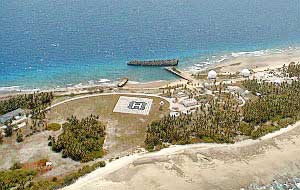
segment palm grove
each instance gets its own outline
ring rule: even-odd
[[[242,82],[242,86],[258,96],[251,98],[243,107],[239,107],[235,97],[229,93],[221,92],[222,85],[219,86],[219,94],[210,99],[206,105],[202,105],[195,113],[188,115],[182,115],[178,117],[167,116],[160,120],[152,123],[148,125],[145,143],[148,150],[157,150],[168,144],[185,144],[201,142],[233,143],[238,135],[248,136],[255,139],[293,123],[300,119],[300,84],[299,80],[294,80],[290,83],[284,82],[280,84],[276,83],[271,83],[255,80],[246,80]],[[284,75],[290,77],[300,77],[300,66],[292,62],[288,67],[284,66],[281,70]]]
[[[103,145],[105,137],[105,126],[102,122],[98,121],[98,117],[92,115],[81,120],[80,120],[73,116],[67,120],[67,121],[63,126],[63,132],[58,136],[57,140],[53,137],[49,136],[49,145],[52,146],[52,150],[56,152],[62,152],[62,157],[69,157],[76,161],[86,162],[103,156]]]

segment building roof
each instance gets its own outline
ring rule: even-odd
[[[197,100],[193,98],[188,98],[190,99],[185,99],[180,102],[186,107],[188,107],[193,106],[198,104]]]
[[[0,117],[0,123],[4,123],[9,120],[14,118],[15,116],[22,115],[26,114],[24,110],[20,108],[19,108],[15,110],[5,114],[1,116]]]

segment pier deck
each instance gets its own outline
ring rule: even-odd
[[[188,81],[192,82],[193,80],[192,76],[189,74],[174,67],[165,67],[165,69],[173,74],[174,74],[180,77],[181,78],[182,78]]]

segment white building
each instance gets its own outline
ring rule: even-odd
[[[176,117],[180,116],[180,113],[178,112],[170,112],[170,116],[172,117]]]
[[[226,88],[230,91],[229,92],[237,93],[241,95],[242,94],[246,91],[238,86],[229,86]]]
[[[176,96],[178,98],[186,97],[187,95],[183,92],[178,92]]]
[[[197,111],[195,110],[191,110],[187,109],[187,110],[182,111],[182,113],[188,115],[193,113]]]
[[[5,125],[1,126],[0,124],[0,132],[4,137],[6,135],[5,131],[7,128],[7,126]]]
[[[22,122],[24,123],[21,123],[17,125],[18,129],[22,128],[26,126],[26,122]]]
[[[196,106],[198,104],[197,100],[196,100],[192,98],[188,98],[190,99],[185,99],[181,101],[181,105],[182,104],[186,107]]]
[[[22,115],[24,116],[15,116],[14,119],[11,124],[13,125],[22,123],[26,121],[27,121],[27,119],[26,115]]]
[[[208,72],[208,79],[211,80],[215,80],[217,77],[217,75],[216,71],[212,70]]]
[[[52,162],[46,162],[45,166],[46,164],[46,167],[50,167],[54,165],[53,164]]]

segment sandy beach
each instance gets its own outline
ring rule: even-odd
[[[129,82],[130,83],[126,84],[125,89],[148,89],[159,88],[167,85],[171,82],[170,81],[160,80],[156,81],[155,81],[143,83],[134,83],[133,81],[133,83],[129,81]]]
[[[246,68],[251,69],[257,72],[258,71],[262,71],[268,69],[272,69],[282,67],[284,64],[287,65],[291,62],[299,62],[300,58],[300,50],[298,49],[293,49],[284,51],[281,52],[264,54],[260,55],[251,54],[247,55],[240,55],[236,57],[232,57],[231,59],[226,60],[219,64],[213,66],[221,72],[225,73],[226,72],[234,73],[236,72],[240,72],[241,70]]]
[[[147,153],[137,154],[125,157],[110,163],[104,168],[99,169],[81,178],[71,186],[64,188],[64,190],[95,189],[181,189],[222,189],[226,190],[231,189],[235,189],[239,190],[243,188],[247,189],[251,183],[263,185],[271,183],[273,179],[278,179],[285,176],[295,176],[299,175],[300,147],[299,149],[300,141],[299,137],[300,133],[300,121],[294,125],[271,134],[265,136],[258,140],[247,140],[232,145],[218,144],[199,144],[180,146],[175,146],[153,153]]]

